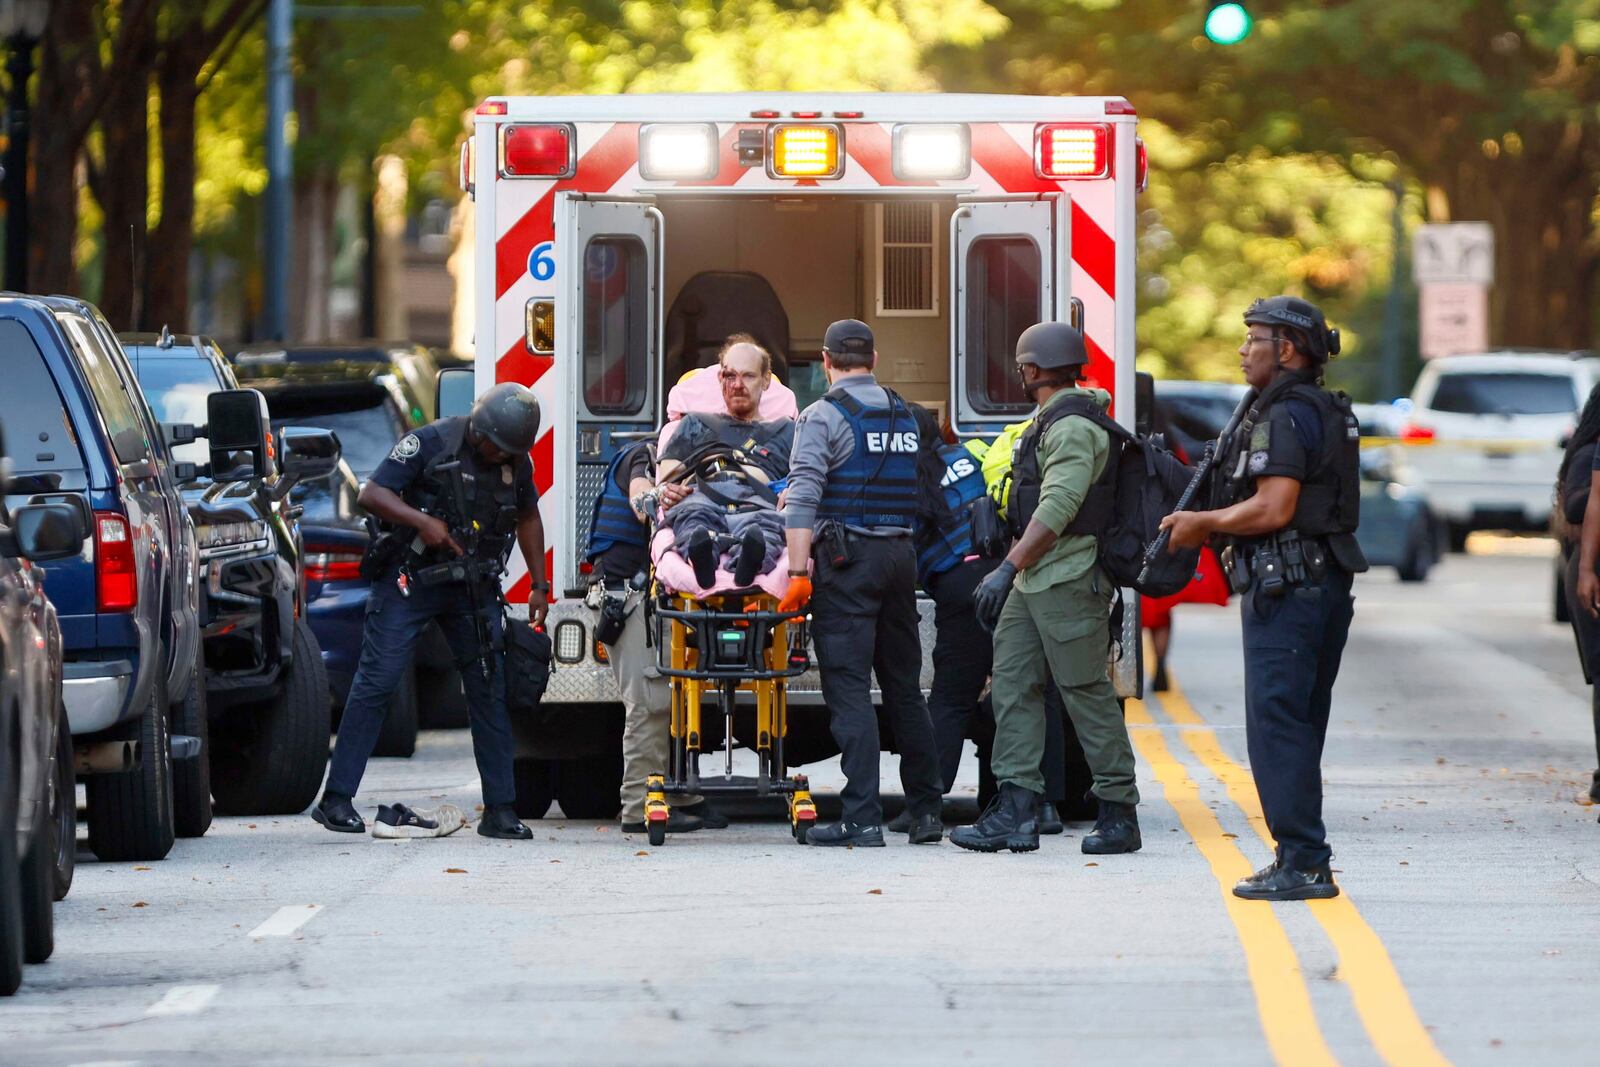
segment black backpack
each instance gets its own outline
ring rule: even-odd
[[[1044,433],[1060,418],[1071,416],[1085,417],[1109,433],[1111,446],[1105,468],[1087,493],[1078,514],[1062,534],[1092,534],[1099,539],[1099,564],[1118,586],[1132,588],[1145,596],[1160,597],[1175,595],[1192,581],[1199,563],[1199,547],[1160,555],[1141,582],[1146,547],[1158,537],[1160,521],[1173,511],[1193,472],[1164,447],[1160,437],[1137,434],[1123,427],[1087,398],[1072,398],[1049,409],[1020,439],[1008,517],[1021,533],[1037,504],[1037,489],[1030,490],[1024,481],[1038,477],[1036,449]]]

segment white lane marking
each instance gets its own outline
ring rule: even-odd
[[[140,1067],[142,1061],[130,1060],[113,1060],[111,1061],[86,1061],[69,1065],[69,1067]]]
[[[208,984],[204,985],[182,985],[173,987],[158,1001],[145,1011],[146,1016],[166,1016],[192,1014],[203,1010],[215,997],[220,989],[219,985]]]
[[[323,906],[316,904],[300,904],[282,907],[270,917],[246,935],[253,938],[282,937],[287,936],[305,925],[321,911]]]

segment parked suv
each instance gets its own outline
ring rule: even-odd
[[[300,813],[314,800],[328,761],[329,704],[321,648],[304,615],[306,586],[297,506],[285,498],[297,476],[280,472],[269,480],[249,478],[185,484],[182,494],[196,528],[203,580],[200,601],[212,788],[219,811],[241,815]],[[208,338],[163,333],[129,334],[121,338],[149,403],[163,423],[204,423],[209,396],[238,385],[218,346]],[[326,430],[293,429],[298,477],[326,476],[338,462],[338,439]],[[199,440],[176,446],[174,452],[203,462],[209,450]],[[284,446],[277,448],[280,464],[289,462]]]
[[[428,421],[436,410],[436,361],[425,349],[401,345],[353,344],[246,349],[232,358],[239,379],[266,395],[274,426],[322,426],[338,432],[356,489],[370,475],[403,435]],[[357,660],[369,582],[359,576],[358,565],[368,537],[364,514],[340,502],[352,499],[342,475],[337,474],[300,486],[292,499],[306,506],[306,539],[312,560],[309,617],[322,645],[337,707],[342,707]],[[419,643],[414,668],[401,680],[374,752],[380,756],[411,756],[419,726],[458,727],[467,724],[465,698],[449,647],[438,628],[431,626]]]
[[[1558,466],[1566,437],[1574,430],[1577,412],[1600,376],[1600,360],[1587,353],[1501,351],[1486,354],[1451,356],[1431,361],[1421,372],[1412,395],[1413,408],[1400,434],[1411,466],[1428,488],[1434,510],[1447,522],[1451,549],[1463,550],[1468,534],[1477,529],[1545,529],[1549,518],[1551,477]]]
[[[77,507],[58,502],[0,508],[0,995],[12,995],[20,985],[23,963],[41,963],[54,952],[53,902],[64,897],[72,879],[76,848],[76,804],[72,741],[63,702],[61,635],[55,610],[44,594],[41,570],[32,563],[74,555],[81,551],[85,528]]]

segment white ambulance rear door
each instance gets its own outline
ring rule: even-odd
[[[1014,369],[1015,342],[1023,330],[1039,321],[1070,321],[1081,326],[1081,306],[1071,298],[1070,201],[1066,193],[960,198],[951,219],[951,347],[953,358],[950,408],[954,427],[961,436],[991,436],[1006,425],[1026,418],[1033,408],[1022,391]]]
[[[577,477],[566,480],[571,548],[561,578],[567,589],[579,584],[576,571],[587,545],[594,504],[610,462],[618,452],[656,432],[661,391],[663,217],[648,199],[595,197],[563,191],[558,196],[555,211],[555,243],[562,279],[555,342],[557,367],[566,368],[567,433],[557,428],[556,457],[558,471],[574,471]]]

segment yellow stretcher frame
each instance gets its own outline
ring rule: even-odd
[[[808,669],[802,613],[781,614],[774,596],[754,592],[714,594],[701,598],[662,591],[658,585],[653,599],[658,667],[670,683],[669,764],[664,771],[648,776],[645,810],[648,837],[652,845],[664,845],[671,793],[722,796],[780,796],[785,799],[792,836],[802,845],[817,816],[806,775],[784,776],[783,742],[787,735],[787,680]],[[732,776],[733,714],[739,692],[754,694],[758,774],[752,779]],[[714,697],[724,718],[724,745],[729,769],[719,778],[701,778],[697,759],[703,752],[705,698]]]

